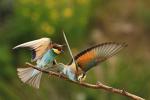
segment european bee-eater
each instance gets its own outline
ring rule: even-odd
[[[67,76],[70,80],[77,81],[82,81],[86,78],[86,74],[88,71],[99,63],[100,63],[106,60],[116,54],[122,49],[127,46],[125,43],[119,43],[111,42],[107,42],[109,43],[104,43],[96,45],[85,50],[78,54],[74,57],[75,63],[73,60],[67,65],[65,65],[62,63],[57,64],[57,66],[60,70],[60,72]],[[78,67],[78,70],[75,68]]]
[[[37,64],[36,67],[41,68],[45,68],[46,65],[52,63],[57,55],[61,54],[63,50],[63,45],[55,44],[57,43],[51,43],[53,42],[49,39],[51,38],[43,38],[39,39],[28,42],[21,44],[13,48],[14,49],[22,47],[27,47],[31,49],[32,53],[32,61],[36,61]],[[20,78],[22,82],[26,83],[36,88],[39,88],[41,78],[42,74],[43,73],[39,71],[30,67],[31,68],[19,68],[17,69],[19,78]],[[48,66],[51,67],[53,66]]]

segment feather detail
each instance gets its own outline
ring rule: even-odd
[[[41,76],[42,76],[42,72],[40,72],[32,68],[17,68],[19,78],[20,78],[23,83],[26,83],[30,85],[31,86],[36,87],[34,88],[39,88],[40,84]],[[33,72],[37,71],[36,72],[38,73],[33,74]]]
[[[13,49],[25,47],[29,47],[31,49],[32,53],[32,60],[35,61],[38,59],[40,59],[43,55],[48,49],[52,48],[51,42],[52,43],[50,39],[51,38],[42,38],[40,39],[35,40],[28,42],[24,43],[14,47]]]
[[[91,68],[98,64],[99,63],[104,61],[117,53],[123,48],[127,46],[125,43],[120,43],[110,42],[106,42],[108,43],[104,43],[96,45],[83,51],[75,56],[75,59],[77,64],[82,70],[86,72],[87,71]],[[72,62],[72,60],[70,64],[69,62],[69,66]]]

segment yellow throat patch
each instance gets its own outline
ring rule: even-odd
[[[53,53],[60,54],[62,52],[57,49],[53,49],[55,48],[51,49],[55,52]]]

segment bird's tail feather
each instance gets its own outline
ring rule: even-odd
[[[29,84],[31,86],[36,87],[34,88],[39,88],[40,84],[41,76],[42,76],[42,72],[40,72],[40,71],[35,74],[32,73],[34,73],[36,69],[30,68],[17,68],[19,78],[20,78],[22,82]]]

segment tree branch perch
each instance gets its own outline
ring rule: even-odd
[[[56,72],[44,70],[40,68],[38,68],[31,64],[27,62],[26,64],[30,66],[30,67],[34,67],[33,68],[38,70],[44,73],[48,74],[52,76],[54,76],[58,78],[61,78],[62,79],[78,85],[88,88],[98,89],[102,89],[109,92],[119,94],[123,96],[129,97],[130,98],[134,100],[145,100],[145,99],[135,95],[128,92],[123,89],[122,90],[120,89],[114,88],[103,84],[99,82],[96,84],[91,84],[83,82],[79,82],[70,80],[65,76],[63,75],[59,75],[61,74]]]

